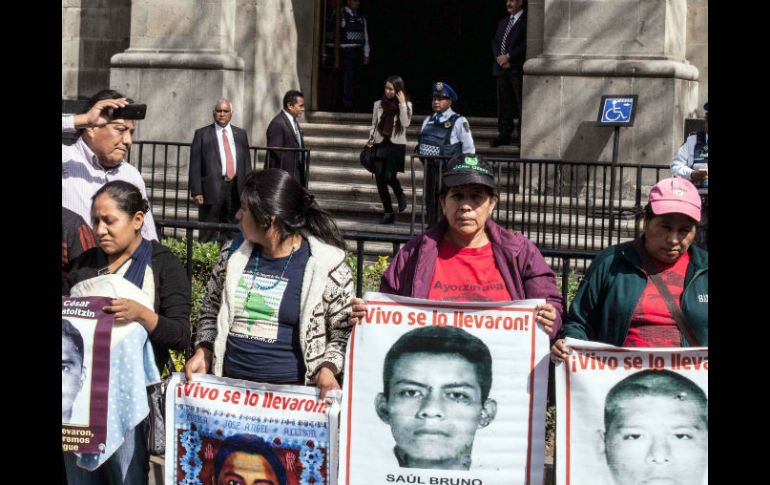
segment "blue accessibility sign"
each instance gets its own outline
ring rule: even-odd
[[[632,126],[637,102],[637,95],[604,95],[601,100],[598,121],[599,126]]]

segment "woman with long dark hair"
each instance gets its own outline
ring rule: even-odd
[[[136,185],[123,181],[110,181],[93,195],[91,212],[93,231],[100,245],[83,253],[72,262],[62,294],[78,295],[81,289],[102,279],[108,280],[116,296],[104,310],[115,314],[115,327],[124,327],[135,322],[146,330],[159,374],[169,359],[169,350],[183,351],[189,347],[190,339],[191,286],[181,262],[162,244],[142,238],[142,229],[149,206]],[[144,421],[126,430],[136,410],[127,410],[118,404],[127,396],[132,396],[137,383],[124,373],[113,380],[115,362],[111,362],[110,403],[106,452],[80,457],[66,452],[64,458],[68,484],[73,485],[110,483],[114,484],[139,485],[148,483],[149,462]],[[111,358],[125,362],[121,365],[134,369],[135,362],[127,357],[125,361],[119,357],[120,343],[111,348]],[[131,347],[131,357],[141,360],[142,354]],[[115,440],[114,434],[123,436],[123,440]]]
[[[318,386],[324,399],[328,390],[338,389],[347,341],[352,328],[349,323],[350,301],[354,291],[351,269],[345,263],[344,243],[334,222],[318,205],[313,196],[285,171],[277,168],[249,173],[245,181],[240,208],[236,216],[242,233],[223,247],[208,284],[200,312],[195,353],[186,365],[187,379],[193,379],[193,373],[212,373],[216,375],[265,383]]]
[[[384,215],[380,223],[387,224],[393,223],[395,218],[388,187],[392,187],[397,199],[399,212],[403,212],[406,208],[406,199],[400,183],[397,178],[397,172],[404,172],[406,136],[406,128],[411,124],[412,105],[406,93],[403,78],[394,74],[386,79],[384,85],[384,92],[382,98],[374,102],[372,124],[369,137],[368,146],[376,146],[375,165],[375,177],[379,195],[383,205]]]

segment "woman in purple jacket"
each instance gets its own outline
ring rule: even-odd
[[[462,155],[451,160],[448,169],[443,175],[439,199],[444,216],[440,222],[401,248],[382,277],[380,291],[384,293],[433,300],[468,301],[505,301],[540,298],[547,300],[537,308],[537,320],[552,338],[560,328],[563,300],[556,286],[555,275],[533,243],[520,234],[509,231],[490,220],[498,198],[491,167],[475,155]],[[353,322],[363,315],[363,300],[353,299]]]

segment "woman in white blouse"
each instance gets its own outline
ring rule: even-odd
[[[406,93],[403,78],[394,74],[386,79],[384,85],[384,92],[381,99],[374,102],[372,122],[369,139],[368,146],[376,146],[375,159],[375,179],[384,210],[384,215],[380,223],[385,224],[392,224],[395,219],[388,186],[392,187],[397,199],[399,212],[403,212],[406,208],[406,199],[401,185],[396,176],[397,172],[404,172],[406,136],[406,128],[411,124],[412,105]]]

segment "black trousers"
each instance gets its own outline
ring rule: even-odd
[[[355,105],[355,88],[358,74],[363,63],[363,47],[355,47],[353,48],[340,48],[343,74],[343,83],[342,96],[343,106],[347,109],[353,109]]]
[[[497,86],[497,103],[498,125],[498,132],[501,137],[505,137],[510,136],[514,128],[514,118],[521,119],[522,103],[522,93],[523,73],[515,73],[508,69],[500,76],[496,76]]]
[[[440,187],[442,168],[442,159],[421,159],[423,164],[424,184],[423,189],[423,194],[425,221],[428,226],[431,226],[439,220],[441,214],[438,197],[440,191]]]
[[[223,178],[221,188],[221,196],[220,200],[211,201],[205,200],[203,205],[199,206],[199,222],[226,223],[235,223],[235,215],[240,206],[240,201],[238,196],[236,179],[228,181]],[[199,234],[199,242],[205,242],[218,241],[222,243],[233,237],[234,232],[230,231],[221,231],[201,230]]]
[[[388,187],[392,188],[398,200],[404,197],[403,189],[397,178],[397,174],[396,167],[386,159],[382,158],[374,158],[375,174],[375,178],[379,195],[382,202],[385,213],[394,213],[392,203]]]

